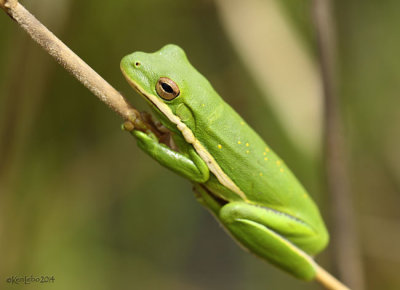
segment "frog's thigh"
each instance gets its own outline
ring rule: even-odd
[[[315,277],[315,265],[312,259],[301,250],[282,236],[272,229],[254,218],[254,216],[265,217],[265,210],[261,207],[251,205],[241,202],[234,202],[226,205],[220,210],[220,218],[222,222],[237,240],[253,253],[269,261],[277,266],[301,279],[310,280]]]

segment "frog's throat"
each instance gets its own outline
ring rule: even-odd
[[[146,98],[164,114],[171,122],[175,124],[182,134],[185,140],[193,146],[199,155],[206,163],[209,169],[216,177],[220,183],[238,195],[245,201],[249,201],[248,200],[245,194],[226,174],[221,168],[210,153],[206,149],[198,140],[194,135],[192,131],[184,124],[178,116],[174,115],[172,111],[166,104],[161,101],[154,95],[148,93],[138,84],[132,80],[124,73],[127,80],[130,85]]]

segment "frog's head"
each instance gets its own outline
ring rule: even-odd
[[[207,80],[191,66],[184,51],[180,47],[170,44],[165,46],[160,50],[153,53],[135,52],[123,58],[120,65],[122,71],[125,77],[132,87],[136,89],[140,94],[144,96],[160,119],[167,126],[173,123],[177,126],[176,112],[176,108],[183,103],[190,107],[196,106],[193,102],[197,89],[211,87]]]

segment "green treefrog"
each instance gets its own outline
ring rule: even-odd
[[[318,209],[303,187],[285,164],[270,148],[263,140],[216,92],[206,78],[197,71],[189,62],[183,50],[178,46],[170,44],[153,53],[135,52],[123,58],[120,65],[123,74],[131,86],[135,89],[146,99],[163,128],[167,128],[176,146],[164,144],[156,135],[136,130],[130,125],[129,131],[136,137],[139,147],[161,164],[192,182],[197,200],[212,212],[216,218],[239,244],[253,253],[301,279],[310,280],[315,277],[317,265],[311,257],[324,249],[328,242],[328,234]]]

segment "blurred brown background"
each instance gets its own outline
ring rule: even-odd
[[[222,231],[210,215],[192,197],[190,183],[163,168],[138,149],[132,137],[119,129],[121,120],[31,41],[20,28],[2,12],[0,21],[0,289],[180,289],[321,289],[318,284],[299,281],[244,252]],[[323,111],[316,39],[312,21],[310,1],[150,0],[103,0],[27,0],[21,2],[92,67],[127,97],[136,108],[147,109],[145,103],[126,83],[119,70],[119,59],[133,51],[154,51],[168,43],[175,43],[184,48],[194,66],[208,78],[217,90],[265,139],[293,170],[317,202],[330,228],[338,226],[331,222],[329,197],[324,184],[321,143]],[[366,289],[400,289],[400,195],[400,113],[400,72],[399,1],[343,0],[334,2],[333,12],[337,41],[338,89],[344,121],[348,169],[354,206],[353,210]],[[5,283],[7,276],[30,275],[55,275],[54,284],[13,286]],[[331,246],[316,259],[321,265],[337,274]]]

